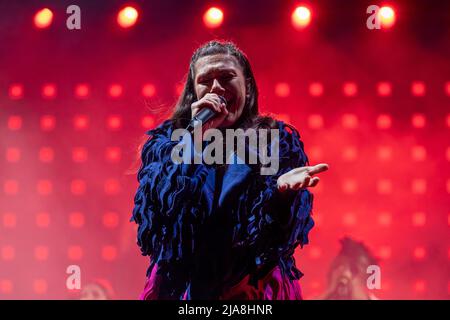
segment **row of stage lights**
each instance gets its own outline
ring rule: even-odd
[[[291,12],[291,23],[294,28],[300,30],[304,29],[310,25],[313,14],[311,8],[305,5],[299,5]],[[119,10],[116,16],[116,22],[120,27],[125,29],[133,27],[138,21],[140,14],[138,8],[133,6],[126,6]],[[217,7],[210,7],[203,13],[203,22],[206,27],[213,29],[221,26],[225,17],[224,10]],[[53,21],[54,15],[53,11],[48,8],[44,8],[35,13],[34,18],[34,23],[37,28],[42,29],[50,27]],[[396,15],[394,9],[389,6],[384,6],[379,9],[377,14],[382,28],[389,28],[393,26],[396,19]]]

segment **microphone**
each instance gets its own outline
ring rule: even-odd
[[[205,108],[201,110],[193,117],[188,126],[187,129],[191,131],[198,125],[200,121],[204,124],[216,116],[217,112],[214,110],[209,108]],[[227,105],[227,101],[226,100],[223,96],[219,96],[221,102],[225,104],[225,106]]]

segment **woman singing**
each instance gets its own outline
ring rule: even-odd
[[[313,226],[311,215],[313,196],[306,188],[317,186],[319,178],[314,175],[329,169],[325,163],[310,167],[298,132],[291,126],[267,116],[261,116],[258,111],[258,90],[250,64],[245,54],[231,42],[211,41],[196,50],[192,57],[184,90],[171,117],[156,128],[147,132],[149,137],[142,150],[142,164],[138,173],[139,186],[134,201],[133,219],[138,225],[138,243],[143,254],[151,257],[142,299],[211,299],[268,300],[302,299],[298,280],[303,275],[296,267],[293,255],[295,248],[308,243],[308,233]],[[260,170],[261,164],[236,163],[226,164],[197,164],[177,163],[172,161],[171,152],[178,142],[171,139],[174,130],[187,128],[192,118],[207,107],[217,113],[213,119],[203,124],[202,131],[215,128],[223,132],[227,129],[277,129],[279,133],[278,149],[279,170],[273,175],[262,175]]]

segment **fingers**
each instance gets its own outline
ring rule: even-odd
[[[209,108],[215,112],[227,115],[228,114],[228,110],[226,109],[226,105],[222,101],[217,94],[208,93],[199,100],[193,103],[191,107],[193,111],[193,116],[198,113],[201,109],[205,108]]]
[[[309,167],[308,172],[311,175],[317,174],[328,170],[329,168],[328,164],[323,163],[313,166]]]
[[[310,182],[308,187],[314,187],[319,183],[320,179],[319,177],[313,177]]]

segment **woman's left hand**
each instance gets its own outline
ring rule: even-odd
[[[318,177],[313,177],[313,175],[323,172],[329,169],[328,164],[322,163],[314,166],[308,166],[296,168],[280,176],[277,181],[278,189],[280,191],[284,191],[288,189],[297,190],[304,189],[308,187],[315,187],[321,179]]]

